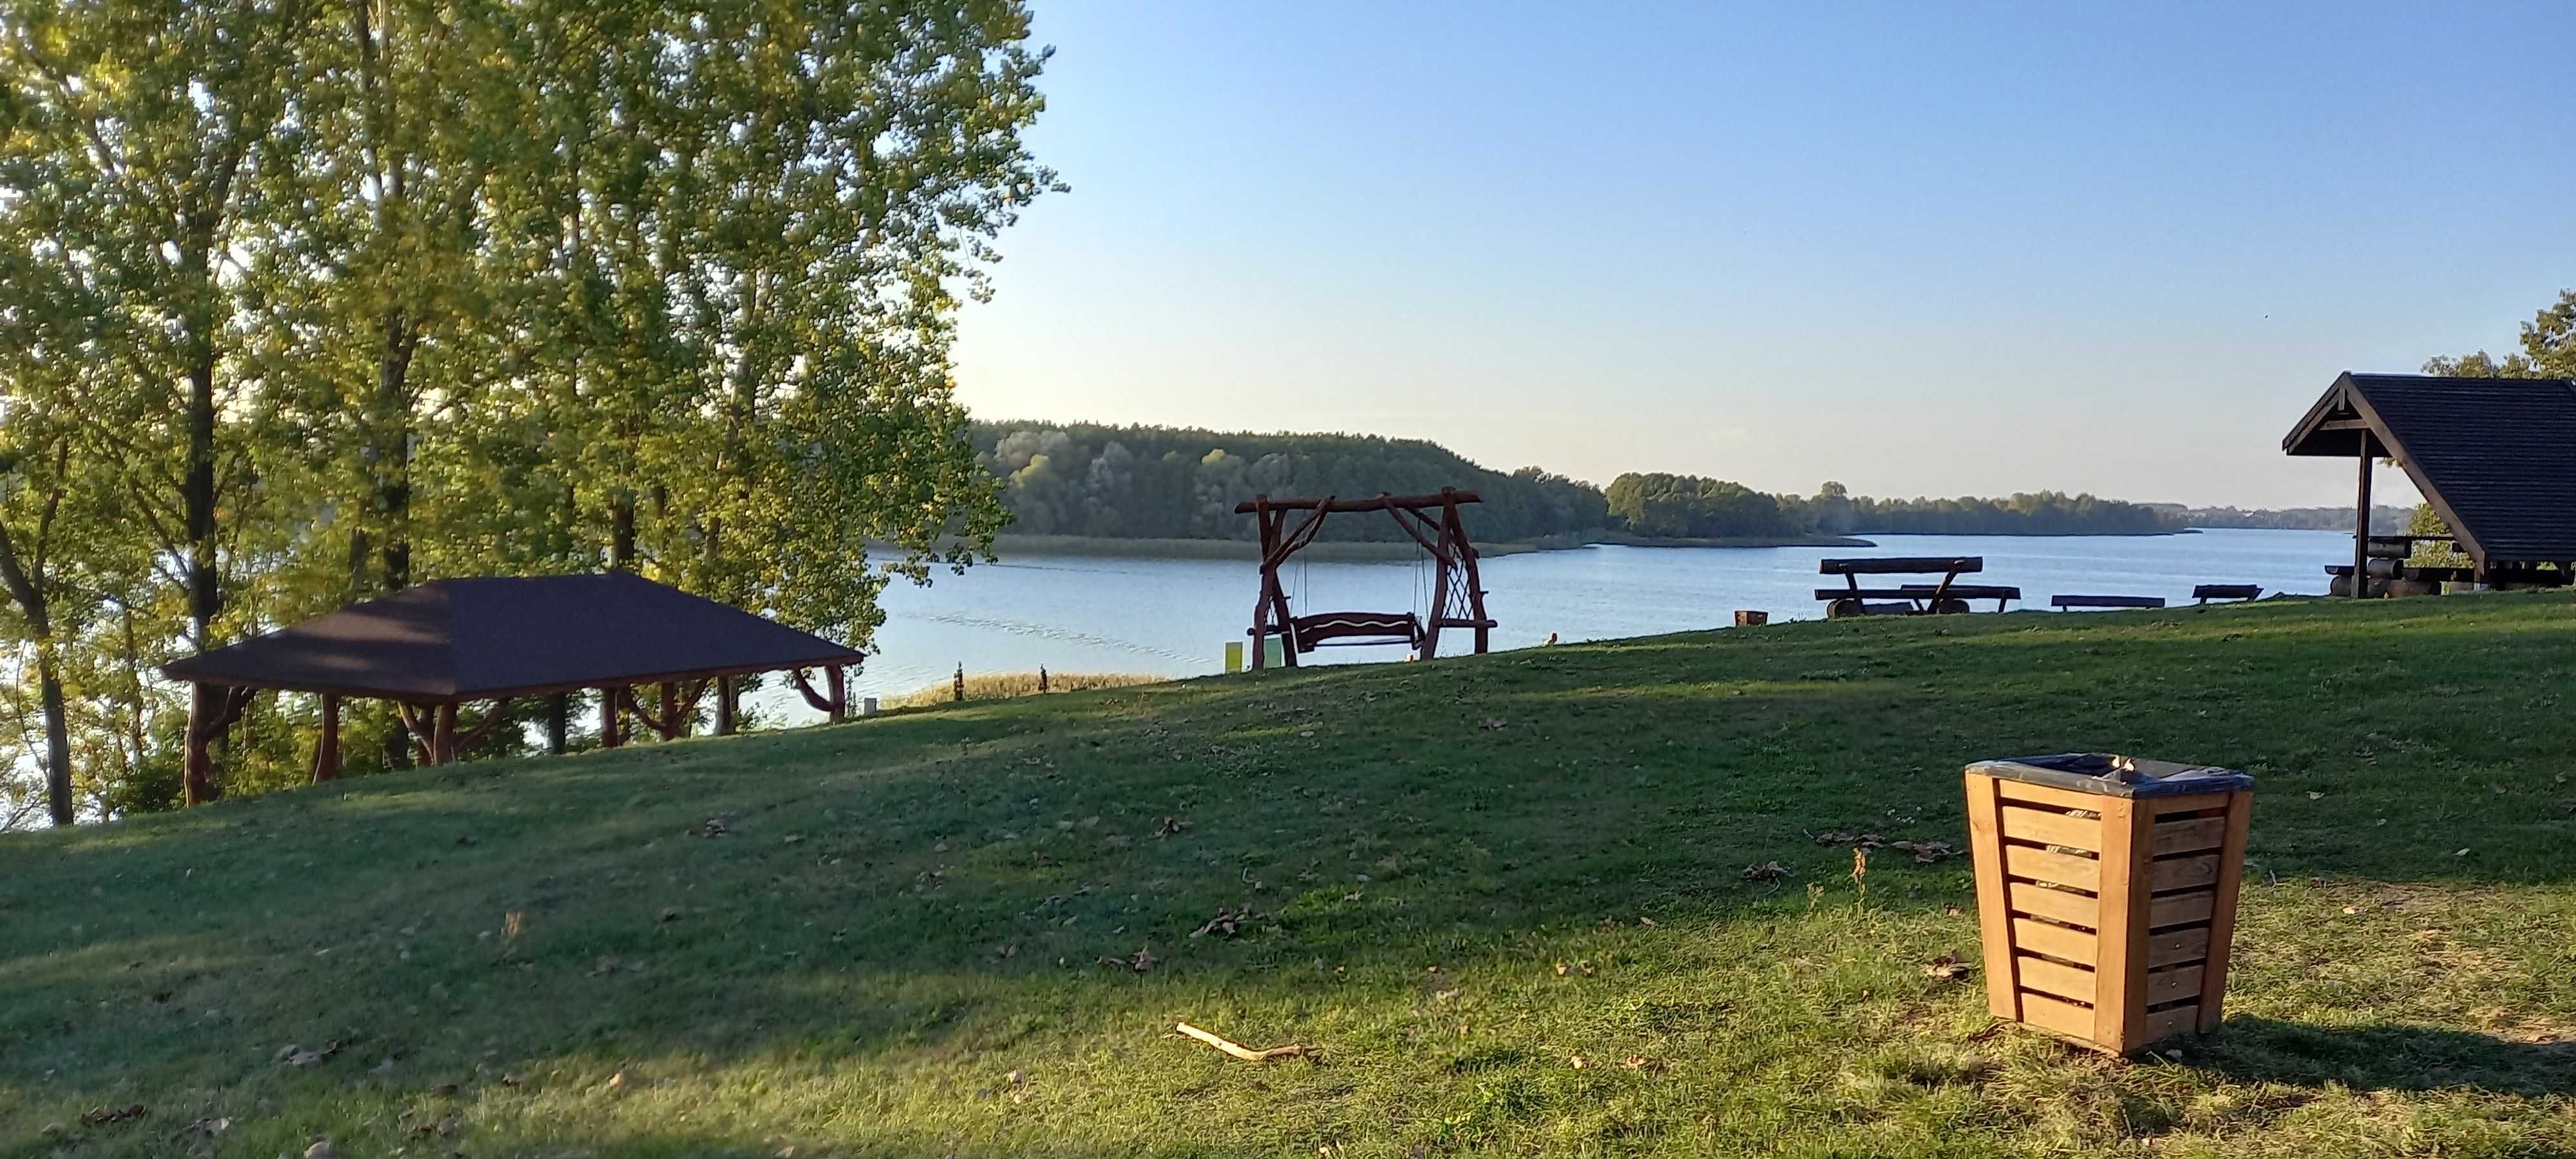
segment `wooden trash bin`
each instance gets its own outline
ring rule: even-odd
[[[1995,1017],[2015,1021],[2109,1052],[2124,1054],[2172,1035],[2209,1032],[2219,1023],[2250,812],[2252,778],[2240,772],[2093,752],[1978,762],[1964,771],[1989,1005]]]
[[[1739,609],[1734,612],[1734,626],[1741,627],[1763,626],[1768,624],[1768,611]]]

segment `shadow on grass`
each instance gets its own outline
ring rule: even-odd
[[[2361,1091],[2415,1091],[2464,1090],[2535,1097],[2576,1095],[2576,1041],[2518,1042],[2474,1032],[2426,1026],[2386,1023],[2344,1027],[2315,1026],[2256,1017],[2231,1017],[2206,1045],[2190,1051],[2195,1068],[2240,1083],[2276,1083],[2314,1087],[2335,1084]]]

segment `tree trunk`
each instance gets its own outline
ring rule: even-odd
[[[557,693],[550,698],[547,722],[548,752],[552,755],[563,755],[568,749],[571,693]]]
[[[612,501],[612,525],[608,565],[611,570],[631,572],[635,570],[636,536],[636,502],[634,494],[628,490],[621,489]]]
[[[186,578],[192,646],[201,652],[212,645],[211,624],[220,611],[221,596],[217,564],[215,460],[216,411],[213,354],[209,348],[189,370],[190,390],[187,411],[188,470],[183,485],[188,560]]]
[[[71,825],[74,819],[71,769],[64,694],[57,670],[51,641],[39,641],[38,658],[40,690],[47,742],[47,752],[45,758],[48,805],[52,823],[58,826]]]

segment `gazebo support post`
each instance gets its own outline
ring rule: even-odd
[[[562,756],[568,749],[569,720],[571,712],[571,694],[567,692],[555,693],[550,699],[547,726],[548,751],[552,755]]]
[[[735,735],[736,727],[737,699],[737,685],[734,677],[721,677],[716,680],[717,700],[715,710],[715,734],[719,736]]]
[[[214,773],[211,745],[225,734],[246,708],[255,690],[247,687],[225,686],[196,682],[191,684],[191,707],[183,745],[183,803],[193,805],[210,802],[222,794]]]
[[[334,693],[324,693],[319,696],[319,728],[311,770],[311,783],[319,784],[339,779],[342,774],[340,736],[341,696]]]
[[[2350,595],[2354,598],[2363,598],[2367,592],[2368,543],[2370,532],[2374,457],[2371,452],[2371,438],[2367,430],[2361,433],[2359,441],[2356,525]]]
[[[839,665],[831,665],[826,668],[827,685],[830,707],[828,713],[829,722],[837,724],[846,720],[847,700],[844,668]]]
[[[457,755],[457,728],[458,706],[454,701],[437,705],[435,712],[432,741],[432,764],[442,766],[455,762]]]
[[[622,745],[620,706],[622,689],[614,686],[601,688],[600,737],[601,747],[614,749]]]

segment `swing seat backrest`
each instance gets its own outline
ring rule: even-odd
[[[1327,644],[1400,643],[1418,646],[1422,634],[1421,621],[1412,612],[1334,612],[1298,616],[1292,622],[1297,649],[1302,652]]]

